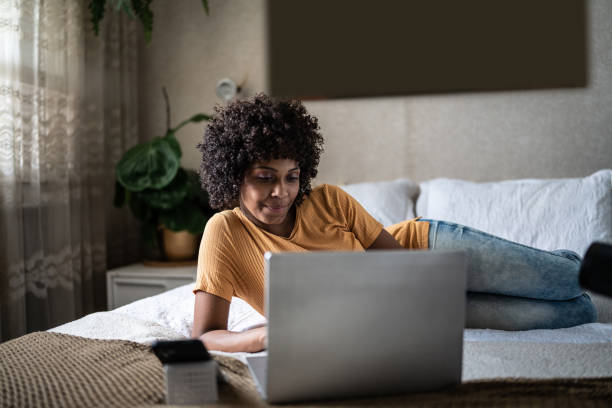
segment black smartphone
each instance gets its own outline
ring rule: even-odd
[[[185,362],[206,361],[212,359],[201,340],[196,339],[192,339],[190,340],[162,341],[155,341],[152,345],[152,350],[163,364],[181,362]]]

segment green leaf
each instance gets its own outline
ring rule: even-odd
[[[200,113],[192,116],[189,120],[193,122],[200,122],[204,120],[208,120],[212,119],[212,116],[205,114]]]
[[[173,210],[163,211],[160,214],[160,220],[169,230],[178,231],[186,230],[194,234],[199,234],[203,232],[206,223],[208,219],[198,206],[191,202],[185,201]]]
[[[130,8],[130,4],[129,1],[131,0],[111,0],[111,2],[114,2],[114,7],[117,12],[121,10],[126,11]]]
[[[114,206],[117,208],[122,208],[126,201],[126,192],[123,186],[116,180],[115,185]]]
[[[166,141],[168,142],[170,146],[175,152],[178,158],[181,158],[182,154],[181,147],[174,134],[174,131],[170,130],[169,129],[165,136]]]
[[[212,116],[206,114],[200,113],[194,115],[188,119],[180,123],[178,126],[171,130],[176,133],[178,130],[187,124],[191,122],[200,122],[206,120],[208,120],[207,121],[212,119]]]
[[[189,189],[189,182],[187,173],[181,168],[180,168],[171,183],[161,190],[151,189],[146,189],[139,193],[141,198],[148,203],[151,207],[168,210],[176,207],[187,197]]]
[[[150,7],[152,0],[131,0],[134,13],[140,20],[143,26],[145,37],[148,44],[151,39],[152,28],[153,24],[153,13]]]
[[[129,0],[124,0],[123,6],[122,10],[132,19],[136,17],[129,3]]]
[[[133,193],[129,202],[129,206],[133,214],[141,223],[141,233],[144,241],[151,247],[155,248],[157,245],[157,227],[159,222],[159,218],[157,212],[149,206],[147,202],[142,198],[140,193]]]
[[[165,138],[155,138],[153,141],[137,145],[126,152],[119,162],[116,167],[116,179],[127,189],[133,191],[142,191],[148,188],[161,189],[170,183],[176,175],[180,164],[180,158],[170,144]]]
[[[127,14],[130,18],[134,18],[136,17],[132,9],[131,2],[131,0],[111,0],[115,2],[115,9],[117,12],[121,11]]]
[[[111,0],[114,6],[117,11],[123,11],[131,17],[136,17],[141,21],[147,43],[150,43],[152,37],[153,19],[153,13],[150,7],[153,0]],[[93,25],[93,30],[96,36],[98,36],[100,23],[103,19],[107,0],[90,0],[88,7],[90,11],[91,21]],[[202,0],[202,5],[206,14],[209,15],[209,6],[207,0]]]
[[[190,170],[184,170],[188,178],[188,196],[191,198],[196,198],[200,195],[202,190],[200,184],[199,176],[196,171]]]
[[[189,199],[197,204],[206,215],[212,215],[214,212],[210,206],[208,193],[202,188],[200,178],[198,173],[192,170],[186,170],[189,180],[189,190],[188,195]]]
[[[106,0],[90,0],[89,7],[90,12],[91,16],[91,21],[93,25],[93,29],[96,36],[100,35],[99,34],[99,25],[104,17],[105,8],[106,4]]]
[[[145,201],[141,199],[140,194],[136,193],[137,194],[133,194],[130,200],[129,205],[133,215],[140,221],[145,222],[149,221],[155,217],[150,208]]]

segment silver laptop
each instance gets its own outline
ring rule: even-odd
[[[266,272],[266,314],[268,318],[268,355],[247,356],[249,368],[263,398],[272,403],[323,399],[397,394],[441,388],[461,382],[463,332],[465,317],[465,302],[467,259],[465,252],[445,251],[423,251],[381,250],[362,252],[265,253]]]

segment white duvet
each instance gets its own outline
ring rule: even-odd
[[[612,376],[612,324],[594,323],[565,329],[509,332],[498,330],[486,330],[466,329],[464,334],[463,380],[503,377],[520,377],[539,378]],[[52,329],[49,331],[99,339],[120,339],[149,344],[157,339],[162,340],[189,338],[193,317],[194,296],[191,292],[193,285],[189,284],[164,293],[137,301],[111,311],[94,313],[77,320]],[[265,318],[240,299],[234,298],[231,305],[228,326],[230,330],[239,331],[265,322]],[[243,360],[246,353],[231,353],[235,357]]]

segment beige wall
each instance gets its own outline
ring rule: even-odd
[[[605,0],[587,0],[588,13],[590,65],[589,87],[581,89],[498,92],[306,102],[307,108],[319,118],[326,144],[317,181],[339,183],[409,177],[418,181],[439,177],[452,177],[476,180],[493,180],[530,177],[571,177],[587,175],[601,168],[612,168],[612,2]],[[157,2],[155,6],[155,23],[152,44],[141,47],[141,128],[144,137],[162,134],[165,128],[165,116],[160,86],[166,84],[173,104],[174,123],[198,111],[211,112],[215,103],[222,103],[214,93],[216,82],[226,76],[238,81],[247,75],[245,96],[265,90],[264,41],[265,25],[264,10],[265,0],[210,1],[211,16],[206,17],[199,1]],[[199,155],[193,146],[201,140],[202,126],[192,126],[177,135],[184,151],[183,165],[190,168],[199,167]]]
[[[246,79],[244,86],[247,96],[264,89],[264,57],[262,51],[264,40],[264,0],[209,0],[210,15],[206,16],[200,0],[163,0],[154,3],[154,28],[151,42],[146,46],[142,40],[140,51],[140,126],[143,139],[164,135],[166,128],[166,114],[161,88],[165,84],[170,97],[173,126],[197,112],[212,113],[215,104],[224,104],[216,95],[215,86],[220,79],[228,77],[239,83]],[[181,129],[177,136],[183,151],[182,165],[188,168],[197,168],[201,159],[195,145],[201,141],[204,127],[200,124],[193,124]]]

